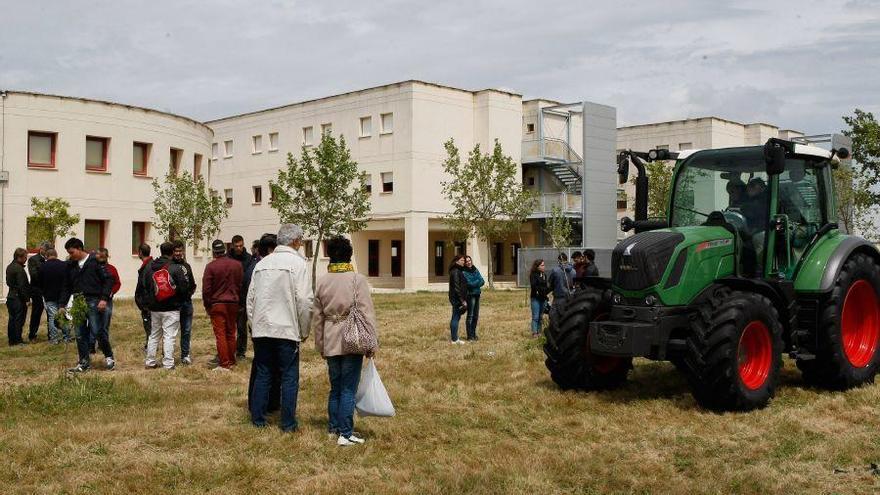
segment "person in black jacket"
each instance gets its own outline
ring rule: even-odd
[[[57,344],[61,342],[62,336],[55,324],[55,318],[59,309],[64,307],[67,301],[62,301],[61,294],[67,277],[68,265],[57,258],[57,252],[54,248],[46,249],[46,260],[41,267],[39,280],[47,313],[49,340],[50,344]],[[69,328],[63,327],[63,339],[67,342],[72,341]]]
[[[30,318],[28,339],[31,343],[36,341],[39,328],[43,312],[45,308],[41,289],[40,276],[40,271],[41,267],[46,260],[46,250],[54,247],[50,242],[44,242],[40,244],[38,253],[30,257],[27,262],[27,269],[30,277],[31,291],[31,314]]]
[[[9,288],[6,300],[8,312],[8,342],[10,346],[20,345],[24,344],[22,337],[24,323],[31,290],[29,281],[24,267],[27,260],[27,251],[21,247],[14,250],[12,262],[6,267],[6,283]]]
[[[181,363],[185,365],[192,364],[191,350],[190,348],[192,324],[194,311],[193,309],[192,296],[195,292],[197,287],[193,272],[191,267],[186,260],[185,251],[185,245],[181,240],[172,241],[174,246],[173,259],[174,263],[182,265],[186,270],[188,278],[188,284],[189,290],[184,296],[181,303],[180,318],[180,347]]]
[[[548,300],[547,299],[551,291],[551,288],[545,272],[546,266],[543,259],[538,259],[533,262],[530,272],[530,289],[531,327],[532,337],[539,337],[542,326],[542,320]]]
[[[162,364],[165,369],[173,369],[175,364],[174,351],[177,333],[179,332],[181,308],[184,300],[191,297],[189,286],[189,275],[186,267],[173,261],[174,246],[170,241],[160,245],[161,257],[153,260],[143,274],[144,289],[147,295],[147,307],[151,314],[151,332],[148,342],[145,364],[146,368],[155,368],[159,365],[156,359],[160,335],[163,339],[163,355]],[[167,298],[162,298],[166,291],[171,292]]]
[[[74,296],[81,294],[85,299],[88,309],[86,322],[79,326],[76,334],[79,364],[67,371],[74,373],[85,372],[91,368],[90,355],[90,331],[97,332],[96,341],[104,356],[107,370],[112,370],[116,364],[109,338],[103,323],[102,313],[106,310],[110,299],[114,280],[107,272],[104,265],[100,264],[94,255],[86,252],[82,241],[77,238],[71,238],[64,244],[69,257],[67,278],[61,293],[61,301],[67,301],[68,308],[72,305]]]
[[[236,359],[241,360],[245,358],[247,347],[248,338],[246,306],[245,301],[247,292],[243,286],[240,295],[240,299],[239,309],[237,317],[237,328],[236,341],[237,339]],[[241,263],[243,272],[246,272],[252,260],[252,256],[246,250],[243,237],[239,234],[232,237],[231,247],[228,252],[229,257],[238,261]]]
[[[465,262],[465,255],[456,255],[453,259],[452,263],[449,269],[449,300],[452,307],[452,315],[450,323],[451,341],[454,344],[464,344],[464,341],[459,340],[458,333],[459,322],[462,315],[467,312],[467,304],[468,292],[467,283],[463,273],[463,269]]]
[[[148,340],[152,329],[150,313],[147,305],[145,288],[143,284],[143,273],[154,259],[150,256],[151,248],[147,243],[142,243],[138,249],[138,256],[141,262],[141,266],[138,270],[138,277],[136,285],[134,298],[136,305],[140,311],[145,337],[143,348],[144,353],[146,353]]]

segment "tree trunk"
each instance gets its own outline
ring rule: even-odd
[[[314,294],[316,286],[316,272],[317,262],[319,255],[322,251],[322,246],[323,234],[319,233],[317,241],[317,244],[313,250],[312,269],[312,289]]]
[[[487,247],[487,278],[489,289],[494,289],[493,261],[492,259],[493,255],[492,252],[491,239],[486,239]]]

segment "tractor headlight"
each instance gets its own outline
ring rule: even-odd
[[[647,295],[649,296],[646,296],[644,301],[647,306],[653,306],[657,303],[657,299],[656,296],[652,295]]]
[[[620,294],[616,293],[614,293],[612,297],[612,302],[615,304],[621,304],[622,300],[622,296]]]

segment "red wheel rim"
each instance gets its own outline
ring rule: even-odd
[[[590,346],[589,331],[586,346],[585,354],[593,369],[600,374],[606,374],[610,373],[619,367],[622,362],[622,358],[610,356],[596,355],[591,352]],[[609,318],[609,313],[603,313],[592,320],[595,321],[603,321]]]
[[[867,367],[872,361],[876,352],[880,333],[880,313],[876,293],[872,285],[864,279],[860,279],[851,285],[844,300],[840,324],[844,352],[851,365],[857,368]]]
[[[745,387],[751,390],[756,390],[763,386],[769,377],[773,358],[772,342],[769,329],[763,322],[755,320],[749,323],[742,332],[738,347],[738,369],[740,378]]]

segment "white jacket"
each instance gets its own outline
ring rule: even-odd
[[[260,260],[254,269],[246,300],[246,309],[252,332],[252,338],[266,337],[298,341],[304,341],[309,335],[313,296],[310,273],[306,259],[295,250],[287,246],[278,246],[273,253]]]

